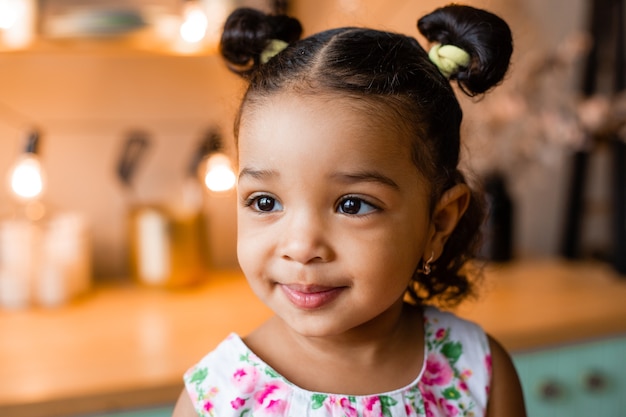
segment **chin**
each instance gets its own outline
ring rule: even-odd
[[[322,319],[314,317],[300,318],[295,320],[278,316],[282,319],[281,320],[290,330],[303,337],[314,337],[316,338],[336,336],[345,333],[348,329],[341,327],[341,328],[337,326],[338,323],[334,320],[326,318]]]

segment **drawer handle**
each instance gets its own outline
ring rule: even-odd
[[[554,401],[562,398],[565,394],[565,390],[562,384],[555,380],[547,380],[539,385],[539,395],[542,400],[547,401]]]
[[[607,388],[608,384],[608,379],[606,375],[602,372],[598,370],[592,370],[583,375],[583,384],[586,391],[590,393],[598,393],[603,391]]]

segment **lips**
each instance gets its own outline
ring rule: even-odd
[[[308,310],[317,309],[329,304],[337,298],[343,291],[347,287],[331,287],[321,286],[293,285],[282,284],[281,287],[283,291],[292,304],[299,308]]]

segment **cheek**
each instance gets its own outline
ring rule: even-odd
[[[253,289],[259,282],[259,277],[263,276],[263,264],[260,260],[258,255],[255,253],[254,246],[239,243],[237,247],[237,254],[239,266],[243,274]]]
[[[246,219],[246,216],[240,216],[238,220],[237,237],[237,256],[239,264],[244,273],[254,274],[258,270],[263,267],[263,263],[267,261],[268,257],[271,253],[273,242],[271,238],[272,235],[264,228],[260,228],[257,222],[250,219]]]
[[[408,221],[404,221],[398,227],[391,227],[387,233],[382,233],[375,239],[370,240],[369,244],[364,249],[367,253],[365,260],[370,266],[384,269],[389,273],[393,271],[398,274],[406,275],[408,280],[418,265],[427,241],[427,229],[421,224],[412,223]]]
[[[361,268],[364,269],[377,270],[385,275],[395,274],[399,277],[403,276],[410,277],[417,266],[419,258],[419,250],[413,246],[401,241],[389,241],[382,243],[375,248],[373,244],[371,249],[367,251],[365,258],[361,257],[363,260]]]
[[[242,220],[240,216],[238,220],[237,231],[237,256],[240,266],[245,272],[251,267],[250,263],[254,258],[254,252],[255,246],[253,241],[247,232],[247,229],[245,224]]]

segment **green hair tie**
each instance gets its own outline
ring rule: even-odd
[[[429,52],[429,58],[438,68],[441,73],[448,79],[454,74],[458,73],[460,67],[468,67],[471,58],[469,53],[458,47],[453,45],[448,45],[434,44]]]
[[[269,60],[275,56],[283,50],[289,45],[287,42],[277,39],[272,39],[265,48],[260,55],[260,60],[261,64],[266,64]]]

